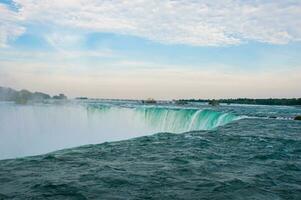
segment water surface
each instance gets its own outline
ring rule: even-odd
[[[300,112],[300,108],[267,106],[233,106],[209,107],[205,105],[193,105],[181,106],[167,105],[147,106],[134,103],[99,102],[73,103],[59,105],[33,105],[19,106],[12,104],[1,104],[0,111],[1,136],[6,142],[1,141],[1,158],[44,153],[50,150],[64,149],[42,155],[0,161],[0,199],[301,199],[301,123],[291,119]],[[16,151],[11,147],[21,140],[19,147],[22,151]],[[84,146],[65,149],[79,144]]]

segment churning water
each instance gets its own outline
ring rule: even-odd
[[[23,157],[16,159],[0,160],[0,199],[301,199],[301,122],[290,120],[296,115],[301,114],[300,108],[267,106],[222,106],[215,108],[202,105],[191,105],[185,107],[166,105],[147,106],[129,102],[72,102],[65,104],[52,104],[18,105],[7,103],[0,103],[0,159]],[[60,149],[64,150],[48,153]]]

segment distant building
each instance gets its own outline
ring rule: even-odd
[[[145,104],[156,104],[157,103],[153,98],[149,98],[146,100],[142,100],[141,102]]]

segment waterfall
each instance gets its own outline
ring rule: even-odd
[[[142,122],[144,123],[151,129],[158,132],[169,132],[178,133],[190,131],[195,130],[210,130],[222,125],[226,124],[239,118],[231,113],[224,113],[206,109],[205,110],[189,109],[173,109],[167,108],[149,107],[144,108],[135,108],[136,113]]]
[[[159,107],[145,107],[138,105],[128,107],[100,104],[68,104],[60,105],[50,104],[28,105],[18,105],[11,103],[1,103],[0,106],[0,159],[7,158],[45,153],[56,150],[66,148],[87,144],[107,142],[121,140],[163,132],[181,133],[193,130],[210,130],[239,118],[231,113],[224,113],[206,109],[202,110],[194,109]]]

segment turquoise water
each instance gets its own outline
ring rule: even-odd
[[[219,112],[207,109],[176,109],[160,108],[152,107],[150,108],[135,108],[138,112],[145,121],[153,127],[158,128],[158,132],[166,132],[179,133],[196,130],[210,130],[222,125],[224,125],[235,120],[239,119],[241,118],[230,113]]]
[[[145,106],[135,102],[105,101],[85,102],[71,102],[64,104],[45,104],[21,106],[9,103],[0,103],[0,125],[1,129],[0,154],[0,199],[301,199],[301,122],[292,120],[294,116],[301,114],[301,109],[296,107],[274,106],[242,106],[238,105],[211,107],[201,104],[182,106],[167,104]]]

